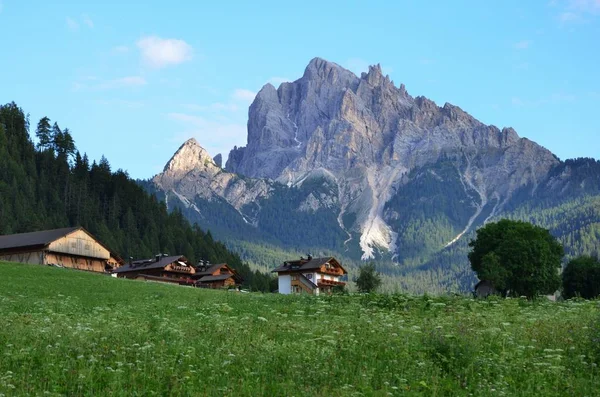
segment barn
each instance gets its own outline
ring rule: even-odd
[[[110,272],[122,264],[122,260],[101,243],[83,227],[71,227],[58,229],[34,232],[0,236],[0,261],[7,261],[31,264],[49,265],[103,273]]]

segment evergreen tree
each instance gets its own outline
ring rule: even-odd
[[[47,149],[51,147],[53,141],[52,132],[52,128],[50,124],[50,119],[47,117],[43,117],[38,123],[36,131],[36,136],[38,139],[38,143],[37,145],[39,149],[43,150]]]
[[[355,280],[357,287],[360,292],[367,293],[375,292],[380,285],[382,281],[381,276],[376,270],[374,263],[370,263],[360,267],[359,272],[359,276]]]
[[[600,296],[600,262],[597,257],[585,256],[580,256],[570,261],[567,265],[562,274],[563,288],[563,296],[568,299],[577,296],[587,299],[592,299]]]

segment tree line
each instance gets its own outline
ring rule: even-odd
[[[83,226],[113,251],[123,257],[148,258],[158,253],[182,254],[194,263],[201,259],[216,263],[226,262],[240,273],[246,286],[255,290],[269,291],[273,285],[273,277],[253,270],[223,244],[215,240],[210,232],[202,230],[198,225],[190,225],[180,211],[176,210],[169,213],[164,204],[148,193],[122,170],[113,171],[109,162],[104,156],[96,163],[77,150],[74,139],[68,128],[61,128],[58,123],[45,116],[38,122],[35,131],[37,146],[31,140],[29,117],[13,102],[0,107],[0,234],[10,234],[72,226]]]

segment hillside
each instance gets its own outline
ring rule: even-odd
[[[145,191],[122,170],[112,171],[108,160],[104,157],[97,163],[80,154],[75,145],[74,139],[67,128],[61,129],[57,123],[51,126],[48,118],[41,119],[34,131],[38,136],[40,144],[36,148],[32,142],[28,117],[15,103],[0,106],[0,234],[10,234],[73,226],[83,226],[111,249],[123,257],[148,258],[158,253],[184,254],[193,263],[201,259],[217,263],[226,262],[239,271],[244,278],[247,287],[269,291],[271,278],[267,275],[253,271],[221,243],[214,240],[210,232],[191,225],[179,211],[168,212],[164,204]]]
[[[3,325],[0,329],[0,395],[151,395],[296,395],[300,396],[416,394],[421,395],[596,395],[600,352],[595,340],[600,323],[598,302],[530,302],[518,300],[478,301],[462,297],[360,296],[317,297],[216,291],[134,281],[63,269],[4,263],[0,263],[0,311]]]
[[[163,171],[146,184],[147,189],[166,201],[170,209],[178,208],[189,219],[211,230],[221,239],[233,246],[241,239],[258,248],[245,251],[245,258],[262,265],[260,249],[333,254],[350,259],[348,264],[358,264],[363,260],[373,260],[405,290],[418,292],[427,291],[469,290],[475,280],[467,264],[467,243],[477,228],[489,221],[512,216],[549,228],[565,244],[568,255],[589,254],[600,251],[600,218],[595,203],[600,197],[600,164],[594,159],[561,160],[541,145],[517,134],[514,129],[486,125],[459,107],[448,103],[441,106],[424,97],[410,95],[404,85],[396,86],[377,64],[359,76],[332,62],[315,57],[298,80],[275,87],[267,83],[257,95],[249,109],[247,146],[232,149],[224,169],[193,139],[186,141],[166,165]],[[566,208],[569,216],[563,220],[556,219]]]

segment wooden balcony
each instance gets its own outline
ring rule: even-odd
[[[326,286],[345,286],[346,284],[345,282],[335,281],[334,280],[320,279],[317,284],[319,287]]]

